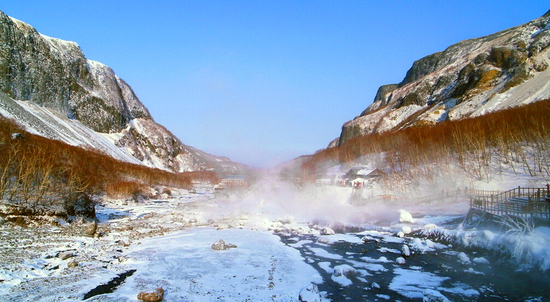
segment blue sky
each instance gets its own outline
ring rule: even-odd
[[[131,86],[157,122],[165,126],[186,144],[216,155],[227,156],[235,161],[258,167],[271,166],[326,147],[331,140],[339,136],[342,124],[360,114],[372,101],[379,86],[401,81],[414,61],[465,39],[479,37],[525,23],[546,13],[550,8],[546,1],[301,1],[136,1],[114,0],[34,1],[19,0],[0,3],[0,10],[35,27],[42,34],[78,43],[88,59],[99,61],[109,66]]]

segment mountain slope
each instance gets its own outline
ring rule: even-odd
[[[353,120],[344,124],[339,139],[332,142],[329,146],[334,146],[360,135],[395,130],[421,124],[433,124],[438,122],[482,115],[486,113],[550,98],[550,46],[550,11],[543,16],[523,25],[506,30],[484,37],[462,41],[440,52],[425,57],[415,62],[401,83],[381,86],[372,104]]]
[[[80,48],[76,43],[48,37],[39,33],[31,26],[23,22],[12,18],[0,11],[0,114],[16,120],[29,131],[46,137],[100,150],[118,159],[126,161],[177,172],[203,170],[216,170],[222,172],[235,173],[245,167],[224,157],[217,157],[185,145],[169,131],[154,121],[147,109],[139,100],[129,85],[121,79],[106,65],[87,59]]]

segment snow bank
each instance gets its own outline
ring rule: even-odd
[[[515,230],[500,234],[487,230],[459,230],[437,229],[425,229],[421,231],[423,235],[440,240],[449,241],[466,247],[481,248],[509,255],[514,263],[518,265],[520,270],[524,270],[537,269],[544,272],[550,270],[550,249],[547,248],[550,246],[550,227],[537,227],[530,231],[522,232]]]

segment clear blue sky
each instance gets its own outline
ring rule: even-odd
[[[0,10],[35,27],[42,34],[78,43],[88,59],[99,61],[109,66],[133,88],[139,98],[149,109],[156,121],[169,129],[186,144],[216,155],[227,156],[233,160],[254,166],[270,166],[326,147],[331,140],[339,136],[342,124],[360,114],[372,101],[379,86],[401,81],[414,61],[465,39],[479,37],[525,23],[546,13],[550,8],[548,1],[412,1],[408,0],[390,1],[284,1],[253,0],[249,1],[117,1],[91,0],[51,1],[1,0]]]

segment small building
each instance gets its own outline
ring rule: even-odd
[[[346,174],[346,178],[351,179],[378,179],[384,176],[386,174],[377,168],[373,169],[369,169],[364,167],[352,167]]]

